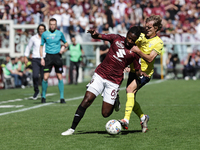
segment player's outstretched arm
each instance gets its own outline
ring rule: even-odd
[[[150,63],[151,62],[155,59],[154,58],[158,55],[153,49],[149,55],[148,54],[144,54],[137,46],[133,46],[131,49],[131,51],[136,53],[145,60]]]
[[[91,29],[87,30],[87,33],[90,33],[92,38],[97,39],[102,39],[102,35],[98,33],[95,29]]]

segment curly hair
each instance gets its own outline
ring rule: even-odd
[[[154,27],[158,27],[157,31],[161,30],[162,26],[162,18],[158,15],[153,15],[151,16],[146,19],[146,23],[151,22],[149,21],[154,21],[153,27],[154,25]]]
[[[136,35],[138,38],[140,36],[142,29],[142,27],[138,26],[134,26],[129,29],[127,34],[132,33]]]

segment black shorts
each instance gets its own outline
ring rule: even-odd
[[[127,82],[127,86],[126,86],[127,88],[129,84],[130,84],[135,78],[138,85],[139,85],[138,89],[139,89],[149,82],[151,80],[149,79],[151,78],[147,77],[138,78],[136,74],[132,72],[129,72],[128,81]]]
[[[47,72],[49,72],[50,73],[52,69],[53,65],[55,68],[55,72],[58,73],[63,73],[63,68],[62,57],[63,56],[59,53],[55,54],[46,54],[45,61],[44,73]]]

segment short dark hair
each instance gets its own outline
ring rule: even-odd
[[[51,18],[49,21],[49,22],[53,21],[57,21],[56,22],[58,21],[54,18]]]
[[[40,24],[37,28],[37,33],[39,33],[39,29],[41,26],[44,27],[44,31],[46,31],[46,26],[44,24]]]
[[[139,37],[143,29],[142,27],[138,26],[134,26],[129,29],[127,34],[131,33],[135,34],[139,39]]]

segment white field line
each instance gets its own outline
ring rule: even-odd
[[[46,104],[41,104],[36,106],[25,108],[14,111],[7,112],[1,113],[0,112],[0,116],[7,115],[9,114],[21,112],[29,110],[38,108],[46,106],[53,104],[56,104],[54,103],[44,103]],[[81,99],[85,96],[80,96],[78,97],[71,98],[67,99],[64,100],[68,101],[71,101]],[[163,82],[165,80],[159,80],[157,81],[148,83],[147,85],[151,84],[155,84]],[[126,89],[124,88],[126,87],[122,87],[122,88],[119,89],[121,90]],[[60,100],[56,101],[59,102],[59,101]]]
[[[17,99],[4,101],[0,102],[0,104],[3,104],[11,102],[15,102],[25,100],[32,99],[32,97],[27,97],[23,99]],[[46,94],[47,97],[50,96],[56,95],[56,93],[50,93]]]

